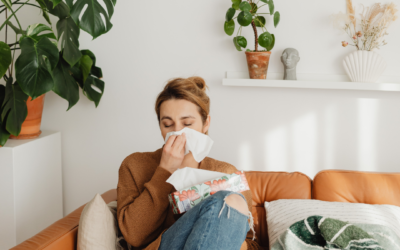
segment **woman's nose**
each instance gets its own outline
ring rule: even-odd
[[[175,131],[179,131],[183,129],[185,127],[181,126],[177,126],[179,125],[175,126]]]

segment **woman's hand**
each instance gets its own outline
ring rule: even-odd
[[[183,132],[182,134],[177,136],[175,135],[170,136],[164,146],[160,163],[160,167],[161,167],[167,170],[171,173],[175,172],[181,165],[184,158],[184,152],[186,140],[186,136]]]

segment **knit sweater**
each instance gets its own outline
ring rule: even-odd
[[[165,181],[172,175],[169,171],[159,166],[162,153],[162,148],[154,152],[134,153],[125,158],[119,170],[119,178],[117,190],[117,215],[119,227],[126,241],[137,250],[157,250],[161,242],[162,234],[182,215],[175,215],[172,211],[167,195],[177,190],[170,184]],[[199,169],[221,172],[231,174],[238,171],[233,165],[207,157],[199,163]],[[264,249],[252,240],[252,231],[250,230],[240,249],[243,250]],[[252,201],[251,190],[242,192],[246,200],[250,211],[252,211]]]

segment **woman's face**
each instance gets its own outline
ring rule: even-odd
[[[204,133],[208,131],[210,124],[210,117],[209,115],[204,125],[200,115],[198,106],[186,100],[182,99],[171,99],[162,103],[160,107],[160,127],[162,135],[165,141],[166,133],[174,131],[179,131],[186,127],[188,127],[202,133]]]

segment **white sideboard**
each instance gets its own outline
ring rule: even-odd
[[[44,131],[37,139],[21,140],[8,140],[4,147],[0,147],[0,200],[1,204],[0,213],[0,249],[8,249],[33,236],[53,223],[63,217],[62,180],[61,155],[61,132]]]

